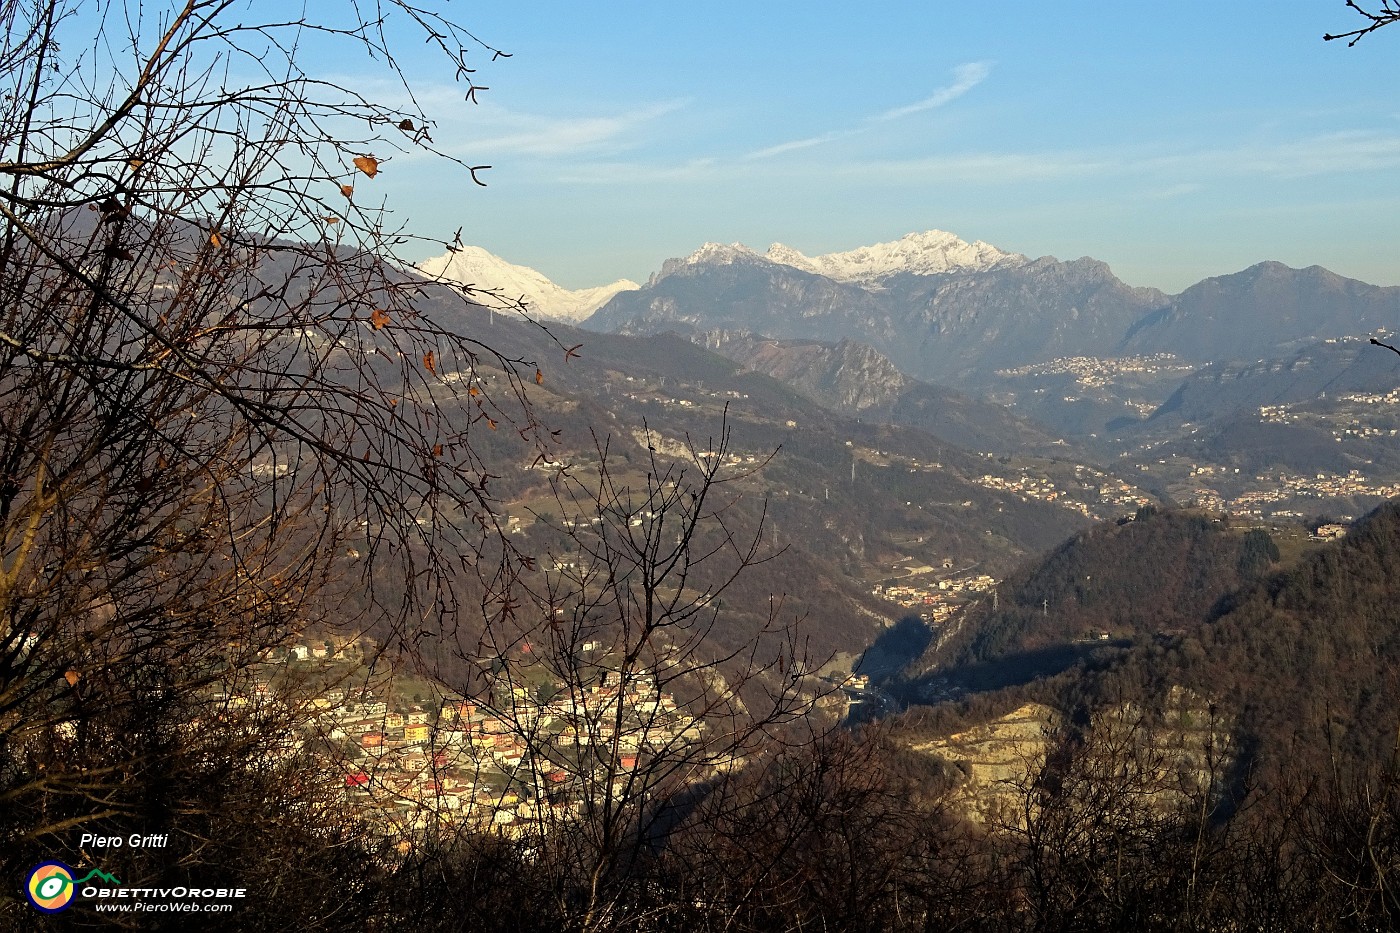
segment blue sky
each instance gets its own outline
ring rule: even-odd
[[[934,227],[1032,256],[1099,257],[1128,283],[1176,291],[1204,277],[1232,272],[1264,259],[1324,267],[1378,284],[1400,284],[1400,24],[1350,47],[1320,37],[1358,22],[1341,0],[1287,0],[1281,3],[969,2],[576,3],[479,0],[455,11],[472,31],[513,56],[483,66],[478,79],[491,87],[475,107],[460,101],[449,77],[410,60],[440,144],[470,163],[491,164],[487,189],[411,161],[388,165],[378,181],[414,232],[445,236],[462,225],[463,238],[574,288],[649,275],[667,257],[689,253],[705,241],[742,242],[760,250],[777,240],[810,254],[842,250]]]

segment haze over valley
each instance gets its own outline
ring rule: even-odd
[[[1174,296],[1123,284],[1103,262],[1027,258],[930,230],[890,242],[810,259],[777,244],[766,252],[707,244],[686,258],[667,260],[642,288],[619,290],[583,323],[590,330],[628,334],[676,334],[784,383],[807,398],[846,416],[915,428],[974,453],[1077,457],[1170,501],[1267,518],[1357,517],[1390,493],[1399,476],[1393,442],[1395,357],[1367,341],[1386,340],[1400,317],[1400,290],[1345,279],[1318,267],[1296,270],[1271,262],[1203,281]],[[544,319],[571,316],[540,295],[526,301]],[[491,279],[483,266],[473,280],[515,294],[510,274]]]

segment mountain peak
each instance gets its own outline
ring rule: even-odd
[[[659,273],[653,273],[648,284],[654,284],[661,279],[685,268],[703,265],[728,265],[738,262],[762,261],[763,257],[742,243],[723,244],[715,242],[707,242],[686,257],[669,259],[664,262]]]
[[[771,261],[846,282],[867,282],[898,273],[925,275],[953,272],[985,271],[996,266],[1025,263],[1027,257],[1003,251],[982,241],[969,243],[948,232],[937,229],[910,233],[897,240],[814,257],[809,257],[790,247],[776,242],[765,255]]]
[[[652,284],[682,269],[694,266],[768,262],[851,284],[873,284],[888,276],[900,273],[927,275],[955,272],[979,272],[998,267],[1026,264],[1028,257],[1003,251],[983,241],[966,242],[950,232],[936,230],[908,233],[898,240],[812,257],[781,243],[774,243],[763,255],[740,243],[724,244],[708,242],[686,257],[667,260],[651,280]]]
[[[715,242],[706,242],[697,250],[681,261],[686,264],[711,263],[729,263],[739,260],[745,260],[759,257],[757,253],[742,243],[723,244]]]
[[[461,246],[443,255],[423,261],[416,268],[425,275],[462,286],[473,286],[479,289],[495,291],[507,299],[522,298],[531,313],[541,317],[575,323],[584,319],[619,292],[639,288],[639,284],[623,278],[611,284],[576,290],[565,289],[532,268],[513,264],[478,246]]]

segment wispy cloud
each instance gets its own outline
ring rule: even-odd
[[[562,118],[523,114],[502,114],[493,121],[500,129],[496,134],[483,136],[473,141],[474,147],[483,152],[545,156],[575,155],[582,152],[617,151],[636,145],[631,137],[640,127],[683,108],[688,101],[674,100],[608,116],[566,117]]]
[[[1119,168],[1120,164],[1102,154],[1074,151],[1035,153],[996,152],[968,153],[912,159],[854,162],[827,168],[827,174],[838,174],[849,178],[863,176],[881,180],[896,180],[902,183],[923,179],[975,184],[1003,184],[1011,182],[1038,181],[1099,174]]]
[[[811,149],[874,129],[875,124],[868,125],[790,140],[730,158],[708,156],[661,164],[606,157],[571,160],[556,181],[587,185],[698,184],[719,180],[754,182],[772,178],[777,170],[786,183],[801,183],[801,179],[842,180],[853,185],[960,185],[999,187],[1103,180],[1107,184],[1130,181],[1135,198],[1159,201],[1188,197],[1226,181],[1248,179],[1291,180],[1400,170],[1400,132],[1365,130],[1266,140],[1243,140],[1232,143],[1195,144],[1187,140],[1133,141],[1119,145],[1023,151],[999,150],[949,152],[911,158],[869,159],[852,152],[820,160],[777,160],[782,155]],[[945,96],[972,77],[944,89]]]
[[[944,106],[959,98],[986,79],[991,71],[991,62],[974,62],[958,66],[954,71],[954,80],[952,84],[938,90],[928,97],[914,103],[885,111],[871,118],[872,122],[886,122]]]
[[[936,91],[928,97],[915,103],[891,109],[867,118],[862,126],[838,130],[784,142],[751,151],[739,157],[745,161],[758,160],[810,148],[840,139],[866,133],[875,125],[943,106],[959,98],[986,79],[991,70],[991,62],[974,62],[957,66],[954,70],[953,83]]]
[[[748,153],[740,158],[746,160],[754,160],[763,159],[790,152],[813,147],[850,135],[855,131],[847,130],[845,131],[833,131],[820,135],[777,144]]]
[[[1198,192],[1213,179],[1265,178],[1282,180],[1400,170],[1400,134],[1373,131],[1353,131],[1282,140],[1196,148],[1180,145],[1133,145],[1033,152],[978,152],[828,166],[823,171],[850,176],[866,175],[907,180],[924,177],[978,184],[996,184],[1085,177],[1142,177],[1154,181],[1149,198],[1174,198]]]

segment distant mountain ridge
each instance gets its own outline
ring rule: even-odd
[[[1307,342],[1386,331],[1400,326],[1400,288],[1376,286],[1341,276],[1317,265],[1296,269],[1272,261],[1262,262],[1236,273],[1208,278],[1177,294],[1160,319],[1147,322],[1126,341],[1141,352],[1165,350],[1189,359],[1211,362],[1276,356]]]
[[[931,230],[921,233],[910,233],[898,240],[810,258],[780,243],[770,247],[766,254],[766,259],[845,282],[871,282],[896,273],[927,275],[955,272],[987,271],[998,266],[1017,265],[1027,262],[1027,257],[1003,251],[981,240],[969,243],[946,231]]]
[[[687,256],[667,260],[643,287],[627,282],[576,292],[563,290],[538,273],[471,247],[423,264],[426,271],[524,299],[539,317],[577,322],[590,306],[600,305],[584,324],[590,330],[637,336],[673,333],[711,347],[843,414],[915,425],[977,450],[1005,451],[1018,434],[1024,447],[1044,452],[1061,437],[1106,452],[1105,444],[1158,444],[1204,427],[1189,450],[1227,458],[1232,468],[1260,462],[1269,450],[1307,449],[1308,456],[1272,459],[1330,470],[1391,461],[1369,446],[1356,464],[1346,457],[1362,450],[1330,441],[1327,420],[1259,426],[1257,409],[1327,385],[1335,375],[1329,352],[1318,358],[1316,375],[1278,383],[1282,373],[1305,373],[1311,345],[1400,329],[1400,288],[1369,285],[1314,266],[1297,270],[1273,261],[1201,281],[1176,295],[1126,285],[1099,259],[1034,259],[934,230],[856,249],[811,257],[778,243],[761,253],[740,244],[707,243]],[[1332,387],[1384,392],[1394,383],[1386,367],[1361,349],[1361,363]],[[1037,420],[1049,430],[970,406],[969,395]],[[1263,447],[1222,455],[1235,442]],[[1200,378],[1181,383],[1192,369],[1203,369]],[[1330,458],[1321,456],[1324,439],[1335,449]]]
[[[811,257],[777,243],[764,255],[739,244],[706,244],[685,258],[667,260],[642,289],[616,295],[586,322],[588,328],[623,333],[745,331],[781,339],[856,340],[874,347],[907,375],[930,382],[988,381],[993,370],[1068,357],[1168,353],[1198,363],[1270,358],[1313,340],[1385,331],[1400,324],[1400,289],[1350,280],[1315,265],[1301,270],[1266,261],[1234,274],[1205,279],[1176,296],[1123,283],[1105,263],[1088,257],[1065,262],[1050,256],[1032,259],[935,230],[856,250]]]
[[[1118,351],[1136,321],[1169,306],[1168,297],[1153,289],[1133,289],[1115,278],[1105,264],[1088,258],[1065,263],[1049,257],[1028,261],[1005,254],[984,268],[927,272],[928,265],[884,263],[891,271],[863,281],[845,281],[771,260],[743,247],[710,244],[683,260],[668,260],[643,289],[616,295],[584,324],[590,329],[633,334],[722,330],[751,332],[781,339],[854,340],[873,346],[910,377],[947,384],[971,373],[1073,355],[1110,355]]]
[[[844,283],[877,284],[885,277],[896,274],[933,275],[954,272],[984,272],[1000,266],[1019,265],[1029,261],[1025,256],[1005,252],[982,241],[969,243],[946,231],[931,230],[921,233],[910,233],[898,240],[811,257],[781,243],[775,243],[762,255],[742,244],[706,243],[687,257],[667,260],[658,274],[652,276],[647,285],[655,285],[660,279],[691,266],[704,264],[769,263],[786,266]]]

